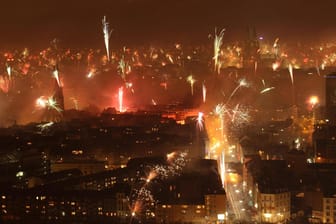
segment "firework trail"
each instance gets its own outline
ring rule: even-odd
[[[254,72],[256,76],[258,66],[258,62],[256,60],[254,66]]]
[[[200,131],[204,129],[203,128],[204,124],[203,126],[204,121],[203,116],[205,115],[201,112],[198,112],[197,122],[197,126]]]
[[[322,76],[320,74],[320,69],[318,63],[316,63],[316,67],[315,65],[318,76]]]
[[[225,181],[225,171],[226,173],[225,166],[225,154],[224,150],[223,150],[220,155],[219,164],[220,164],[219,169],[220,167],[220,175],[222,183],[223,188],[224,187]]]
[[[107,56],[108,61],[110,61],[110,57],[109,42],[111,36],[112,30],[110,32],[109,23],[107,21],[106,16],[104,16],[102,20],[102,27],[104,35],[104,40]]]
[[[291,64],[289,64],[288,69],[290,75],[292,86],[294,84],[293,73],[293,68]]]
[[[197,81],[191,76],[193,75],[191,75],[187,77],[187,80],[190,84],[191,91],[191,95],[193,95],[194,91],[194,83]]]
[[[56,66],[53,72],[53,76],[57,82],[58,86],[61,87],[61,84],[59,76],[59,72],[57,66]]]
[[[54,124],[54,122],[48,122],[46,123],[37,125],[38,129],[39,127],[41,132],[42,132],[46,130]]]
[[[262,94],[272,90],[276,88],[274,87],[270,87],[266,88],[260,91],[260,94]]]
[[[7,64],[6,69],[9,79],[11,79],[12,73],[12,68],[8,65]]]
[[[230,101],[233,96],[238,90],[240,87],[249,87],[249,83],[245,80],[247,79],[242,78],[244,79],[240,79],[239,82],[238,86],[235,88],[228,99],[226,104]]]
[[[123,103],[123,87],[120,87],[118,90],[118,96],[119,108],[119,112],[124,112]]]
[[[223,38],[225,30],[226,29],[222,29],[217,35],[217,29],[215,29],[214,47],[214,54],[213,58],[214,62],[214,71],[218,73],[218,74],[220,73],[221,63],[219,58],[220,54],[221,47],[223,42]]]
[[[207,102],[206,101],[206,96],[207,90],[204,82],[203,81],[202,88],[202,98],[203,96],[202,100],[203,98],[203,103]]]

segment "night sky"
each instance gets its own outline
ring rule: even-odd
[[[185,40],[196,41],[206,41],[208,34],[214,32],[214,27],[227,28],[227,38],[233,39],[246,32],[248,26],[254,26],[259,34],[274,37],[279,36],[284,39],[303,40],[330,39],[336,30],[336,20],[334,14],[336,6],[336,1],[332,0],[317,1],[313,0],[281,0],[277,1],[265,0],[254,1],[250,0],[128,0],[98,0],[94,1],[64,0],[53,1],[45,0],[33,0],[31,1],[2,1],[0,12],[0,27],[1,31],[0,42],[2,47],[10,46],[35,45],[43,46],[54,38],[58,38],[65,44],[92,47],[96,47],[102,45],[101,17],[106,14],[114,31],[112,41],[119,43],[141,43],[149,41]]]

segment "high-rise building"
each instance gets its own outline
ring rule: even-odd
[[[325,94],[326,102],[326,118],[329,120],[330,124],[335,124],[336,122],[336,73],[332,73],[325,76],[325,86],[326,90]]]
[[[259,43],[257,37],[256,31],[254,27],[248,27],[248,37],[245,44],[244,51],[243,63],[244,67],[251,68],[249,67],[254,67],[256,62],[259,60],[259,52],[258,54],[259,47]]]

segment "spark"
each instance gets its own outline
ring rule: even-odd
[[[106,51],[108,61],[110,61],[110,56],[109,45],[109,41],[111,36],[112,30],[110,31],[109,25],[109,21],[108,23],[105,15],[102,20],[102,27],[104,35],[104,40]]]
[[[225,29],[222,29],[217,35],[217,29],[215,29],[214,47],[214,54],[213,58],[214,62],[214,71],[218,73],[219,74],[220,72],[221,64],[219,56],[220,56],[220,52],[223,41],[223,37],[224,35]]]
[[[151,99],[152,105],[157,105],[157,103],[153,98],[152,101]]]

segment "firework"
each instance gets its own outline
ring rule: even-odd
[[[52,110],[54,110],[60,113],[62,112],[62,110],[59,106],[57,102],[53,97],[49,97],[47,98],[43,96],[40,96],[36,101],[36,107],[40,109],[44,109],[46,108]]]
[[[48,122],[46,123],[37,125],[38,128],[40,128],[41,132],[47,129],[53,125],[55,123],[53,122]]]
[[[6,69],[9,79],[11,79],[12,73],[12,68],[8,65],[7,64]]]
[[[276,87],[270,87],[266,88],[260,91],[260,95],[261,94],[265,93],[274,89]]]
[[[214,71],[218,73],[219,74],[220,72],[221,64],[219,56],[220,56],[220,52],[222,44],[224,34],[225,30],[226,29],[222,29],[217,35],[217,29],[215,30],[214,47],[214,54],[213,58],[214,62]]]
[[[119,72],[123,80],[127,79],[126,78],[126,76],[131,70],[131,68],[129,64],[124,60],[124,56],[123,55],[118,64],[118,66]]]
[[[254,66],[254,72],[256,76],[258,65],[257,61],[255,61]]]
[[[135,200],[133,206],[131,206],[131,212],[132,216],[136,216],[136,214],[140,213],[144,206],[152,204],[155,200],[151,192],[148,188],[149,184],[156,178],[162,179],[166,179],[171,176],[180,175],[181,171],[186,164],[186,159],[187,153],[181,152],[180,153],[176,152],[172,152],[167,155],[167,159],[168,165],[156,165],[148,167],[150,171],[147,177],[142,179],[145,183],[140,187],[133,189],[131,195]]]
[[[223,188],[224,187],[225,181],[225,171],[226,173],[225,168],[225,154],[224,150],[223,150],[220,155],[219,161],[220,175],[222,183]]]
[[[59,72],[57,66],[56,66],[54,71],[53,72],[53,76],[57,82],[58,86],[61,87],[61,84],[59,76]]]
[[[123,87],[120,87],[118,90],[118,96],[119,108],[119,112],[124,112],[123,103]]]
[[[290,76],[292,84],[293,85],[294,84],[293,73],[293,68],[291,64],[289,64],[288,69]]]
[[[10,86],[10,77],[4,76],[0,76],[0,89],[3,91],[1,92],[8,93]]]
[[[238,90],[240,87],[249,87],[249,83],[245,80],[247,79],[242,78],[244,79],[240,79],[238,85],[233,91],[227,101],[227,104],[233,96]]]
[[[204,114],[201,112],[198,113],[197,122],[197,126],[200,131],[203,130],[203,122],[204,122],[203,118]]]
[[[109,41],[111,36],[112,30],[110,31],[109,25],[109,21],[108,23],[105,15],[102,20],[102,27],[104,35],[104,40],[106,51],[108,61],[110,61]]]
[[[274,72],[275,71],[280,67],[280,63],[279,62],[275,62],[272,64],[272,68]]]
[[[156,174],[155,170],[154,170],[150,172],[146,180],[147,184],[148,183],[152,180],[157,176],[157,172]]]
[[[202,98],[203,96],[202,100],[203,98],[203,103],[207,102],[206,101],[206,96],[207,90],[204,82],[203,81],[202,88]]]
[[[190,84],[191,91],[191,95],[193,95],[194,91],[194,84],[196,81],[193,77],[192,75],[191,75],[187,77],[187,80]]]

